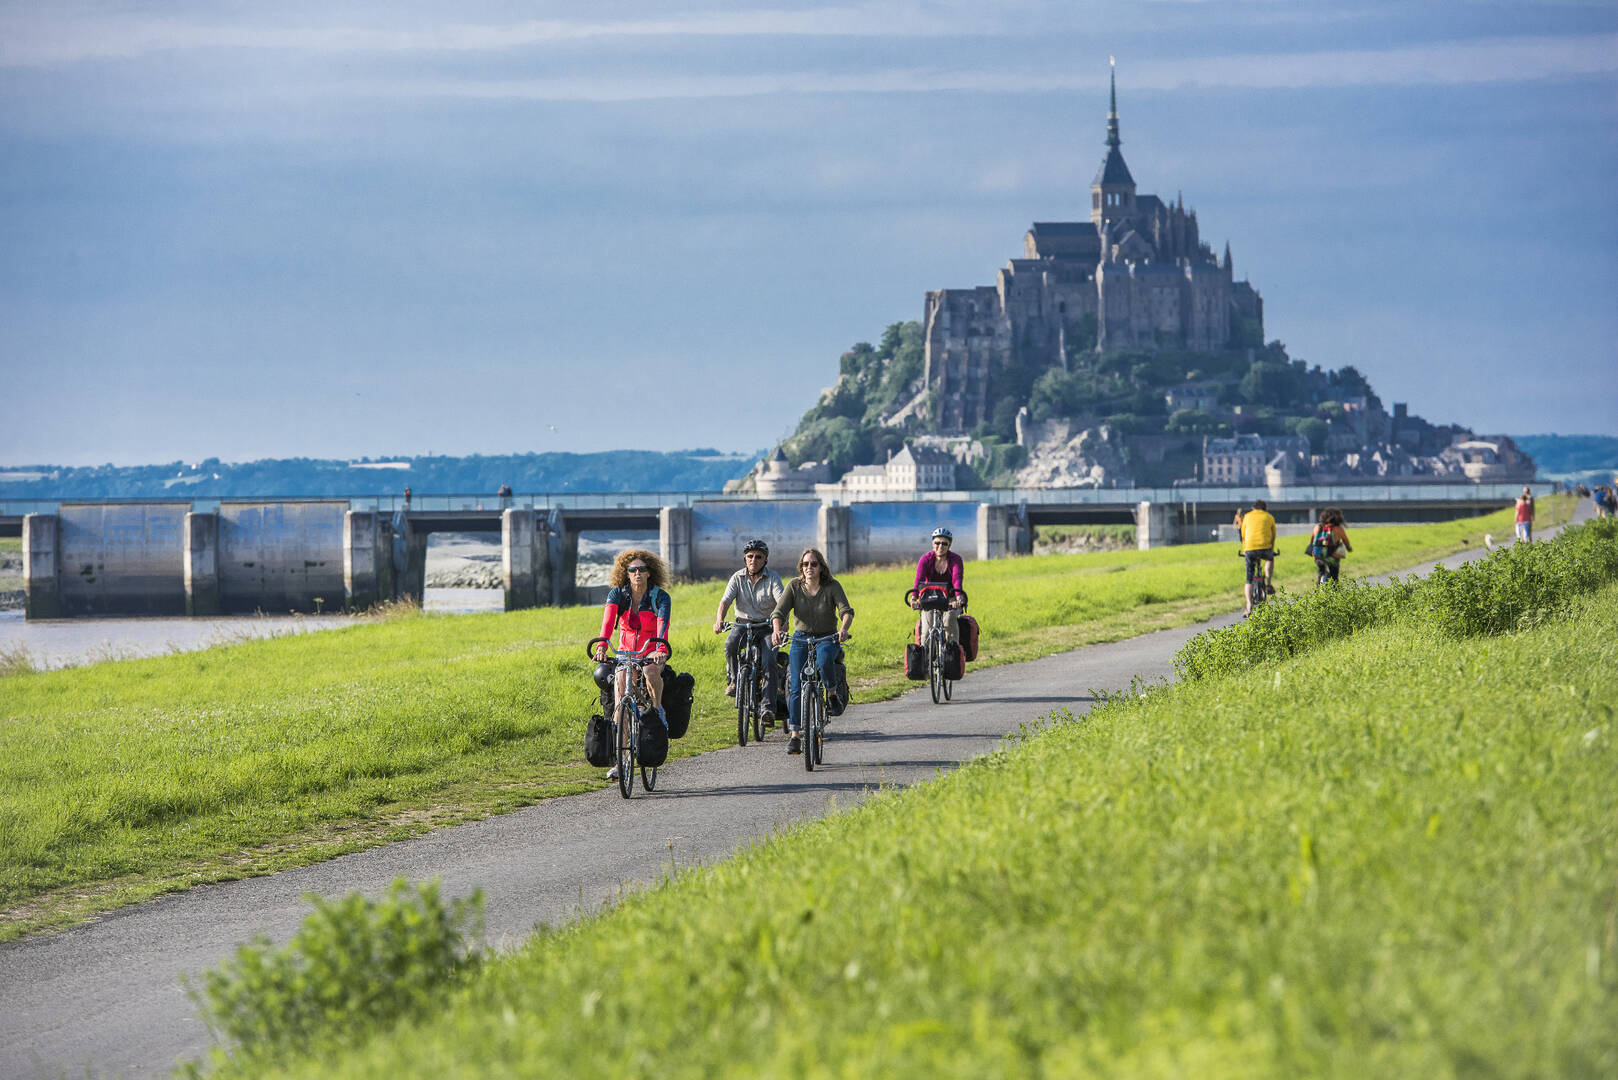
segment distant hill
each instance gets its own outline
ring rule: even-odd
[[[1601,435],[1574,435],[1541,434],[1513,436],[1513,440],[1535,460],[1542,477],[1557,479],[1581,478],[1590,473],[1600,474],[1602,482],[1609,481],[1618,468],[1618,437]]]
[[[408,484],[415,494],[494,494],[503,483],[519,494],[633,491],[719,491],[726,481],[743,474],[757,455],[728,454],[709,448],[673,452],[621,451],[594,453],[544,453],[492,456],[367,458],[356,461],[297,458],[228,463],[216,459],[137,466],[70,467],[49,465],[0,465],[0,498],[69,499],[73,498],[218,497],[294,497],[396,495]]]

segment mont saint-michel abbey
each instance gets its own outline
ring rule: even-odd
[[[1200,238],[1196,213],[1178,199],[1171,204],[1152,194],[1140,195],[1122,153],[1114,75],[1104,158],[1091,186],[1090,221],[1034,223],[1025,236],[1023,257],[1009,260],[994,285],[928,292],[925,305],[925,386],[937,403],[939,434],[965,434],[989,417],[993,373],[1015,363],[1035,372],[1065,365],[1076,350],[1132,348],[1210,351],[1263,341],[1261,296],[1247,283],[1235,281],[1228,243],[1221,262]]]

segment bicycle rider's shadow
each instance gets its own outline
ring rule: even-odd
[[[651,797],[656,798],[703,798],[736,795],[781,795],[813,790],[833,792],[838,791],[858,792],[877,791],[886,785],[879,780],[830,782],[822,780],[809,780],[801,783],[750,784],[680,790],[659,788]],[[833,766],[829,763],[820,767],[829,769]],[[803,771],[805,777],[813,775]]]
[[[982,698],[976,697],[969,698],[969,704],[1001,703],[1010,704],[1034,704],[1063,705],[1077,703],[1094,703],[1097,699],[1091,695],[1035,696],[1006,695],[1006,696]]]

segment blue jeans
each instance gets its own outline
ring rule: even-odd
[[[794,632],[788,654],[789,680],[788,695],[789,726],[794,731],[799,730],[801,722],[800,713],[801,705],[800,698],[802,669],[808,648],[803,634]],[[816,645],[816,662],[821,673],[822,685],[826,686],[826,679],[830,678],[833,664],[842,653],[841,645],[836,640],[828,639]]]

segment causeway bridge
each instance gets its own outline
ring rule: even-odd
[[[1029,553],[1037,525],[1134,524],[1140,548],[1206,540],[1256,497],[1264,497],[1281,526],[1311,522],[1325,505],[1341,507],[1351,524],[1433,521],[1476,515],[1511,505],[1521,484],[1407,483],[1347,485],[1066,489],[983,489],[831,500],[688,492],[517,495],[503,500],[483,495],[420,495],[407,506],[400,497],[41,500],[0,500],[0,534],[23,537],[25,612],[29,619],[111,615],[200,615],[368,608],[377,602],[423,596],[428,536],[435,532],[485,532],[501,536],[506,610],[577,603],[583,598],[575,583],[579,533],[597,530],[658,532],[660,554],[678,578],[707,579],[733,573],[746,539],[762,536],[777,552],[819,547],[835,569],[913,559],[934,527],[945,524],[956,535],[955,549],[969,560]],[[1535,483],[1535,495],[1550,494],[1550,483]]]

